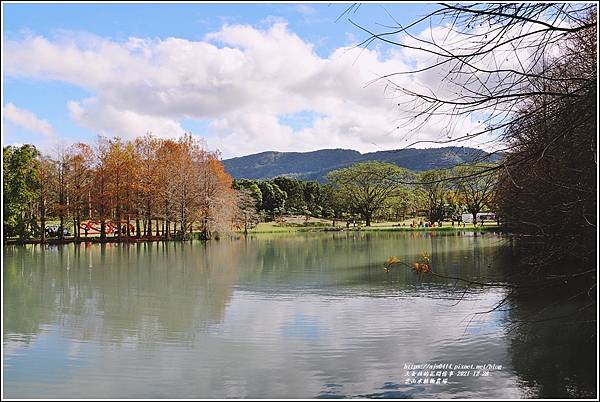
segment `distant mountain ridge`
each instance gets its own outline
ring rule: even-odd
[[[450,168],[458,164],[479,161],[487,161],[496,162],[500,159],[499,155],[490,154],[478,149],[466,147],[445,147],[421,149],[411,148],[400,150],[379,151],[362,154],[358,151],[343,149],[325,149],[308,152],[284,152],[268,151],[250,155],[223,160],[225,170],[236,179],[244,178],[251,179],[265,179],[280,176],[294,177],[305,180],[312,180],[325,181],[326,174],[333,170],[350,166],[358,162],[371,161],[378,161],[390,163],[415,171],[443,168]]]

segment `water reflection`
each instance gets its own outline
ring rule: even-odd
[[[528,389],[531,396],[542,398],[597,398],[597,362],[595,357],[597,353],[597,329],[596,325],[597,305],[594,299],[595,295],[587,296],[585,290],[590,288],[590,283],[571,283],[560,281],[559,287],[549,287],[539,291],[515,292],[509,315],[510,347],[513,365],[524,388]]]
[[[351,233],[258,236],[206,243],[161,243],[126,245],[88,245],[8,247],[4,248],[4,376],[6,397],[132,397],[136,398],[235,397],[260,398],[360,397],[381,398],[420,397],[518,397],[531,394],[548,395],[572,385],[554,381],[571,363],[560,369],[549,367],[547,373],[531,369],[552,356],[552,350],[542,345],[535,350],[540,359],[519,358],[531,343],[518,332],[507,334],[507,321],[520,310],[498,310],[489,314],[473,315],[493,308],[506,294],[506,288],[468,288],[462,283],[436,277],[421,280],[405,268],[385,273],[381,265],[390,254],[412,262],[425,250],[431,255],[434,271],[455,276],[501,281],[502,268],[515,263],[503,238],[491,234]],[[500,364],[505,368],[489,377],[455,379],[446,385],[406,384],[404,364],[429,362]],[[567,333],[562,340],[568,345],[578,342],[579,333]],[[589,354],[582,348],[571,351],[574,362]],[[552,390],[539,385],[552,382]]]

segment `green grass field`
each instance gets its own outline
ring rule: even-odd
[[[331,220],[327,220],[311,218],[308,221],[303,218],[293,217],[286,217],[284,223],[268,222],[262,222],[248,232],[253,234],[264,233],[282,233],[305,232],[343,230],[378,231],[449,231],[458,230],[467,231],[490,230],[501,228],[496,222],[485,222],[483,227],[479,224],[475,227],[471,224],[467,224],[463,227],[456,224],[453,227],[451,222],[443,222],[441,227],[421,228],[410,228],[410,224],[413,219],[406,220],[402,222],[373,222],[371,227],[361,226],[354,226],[351,224],[347,229],[345,220],[337,222],[334,228]],[[420,219],[414,219],[418,222]]]
[[[466,227],[455,225],[453,227],[451,222],[443,222],[442,227],[420,228],[410,228],[410,224],[413,220],[419,222],[419,218],[406,220],[402,222],[373,222],[371,227],[360,225],[353,226],[352,223],[347,229],[345,221],[337,221],[335,227],[332,225],[332,221],[316,218],[309,218],[308,220],[302,216],[292,216],[288,217],[284,217],[282,222],[262,222],[248,232],[252,234],[276,234],[310,232],[341,231],[403,231],[407,232],[414,231],[453,231],[457,230],[468,231],[493,230],[501,228],[496,222],[487,222],[482,226],[478,224],[475,228],[472,224],[466,224]],[[72,239],[74,234],[72,221],[65,221],[65,227],[72,234],[66,239]],[[88,234],[88,240],[93,241],[99,238],[99,234]],[[59,225],[59,220],[48,220],[45,225]],[[107,234],[108,239],[115,237],[111,234]],[[57,238],[48,238],[48,240],[57,240]],[[80,237],[84,238],[83,230]],[[8,239],[14,241],[17,239]]]

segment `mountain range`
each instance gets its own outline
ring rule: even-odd
[[[250,179],[266,179],[281,176],[293,177],[304,180],[312,180],[325,181],[325,177],[330,171],[366,161],[378,161],[390,163],[415,171],[443,168],[450,168],[458,164],[469,163],[476,161],[484,161],[497,162],[502,157],[497,154],[490,154],[479,149],[466,147],[444,147],[422,149],[410,148],[399,150],[392,150],[372,152],[363,154],[355,150],[339,149],[325,149],[309,152],[284,152],[268,151],[250,155],[223,160],[225,170],[235,179],[245,178]]]

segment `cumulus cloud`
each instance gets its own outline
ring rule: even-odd
[[[303,151],[324,148],[351,148],[363,151],[403,147],[408,139],[404,130],[397,129],[398,109],[393,93],[387,93],[384,80],[367,85],[388,72],[408,69],[415,62],[401,52],[385,52],[377,49],[339,48],[326,57],[317,56],[311,44],[289,30],[285,22],[277,21],[265,29],[244,25],[224,25],[219,31],[208,34],[200,41],[172,38],[161,39],[131,38],[122,43],[91,35],[65,37],[51,40],[41,36],[30,36],[5,42],[5,70],[8,76],[61,81],[82,87],[93,94],[90,98],[70,101],[68,105],[71,118],[81,125],[95,132],[131,137],[150,131],[161,136],[177,136],[185,131],[181,120],[197,120],[205,123],[209,131],[197,134],[206,137],[210,147],[220,149],[225,157],[235,156],[268,150]],[[419,139],[438,139],[449,126],[443,119],[433,119],[427,127],[419,131]],[[290,127],[279,117],[312,111],[316,116],[308,126]],[[461,130],[473,130],[476,125],[467,118],[459,118],[454,124]],[[405,85],[421,85],[414,76],[401,77]]]
[[[32,133],[41,134],[46,137],[54,137],[54,131],[51,124],[48,121],[38,118],[35,113],[28,110],[16,107],[13,103],[9,103],[4,106],[4,118],[8,121],[16,125],[24,128]]]
[[[132,133],[142,133],[151,132],[156,135],[162,137],[175,137],[183,135],[185,131],[176,120],[146,115],[130,110],[117,108],[108,103],[104,103],[95,98],[89,98],[81,102],[73,101],[69,101],[67,105],[70,113],[71,118],[82,126],[90,129],[104,135],[118,135],[122,137],[126,137]]]

